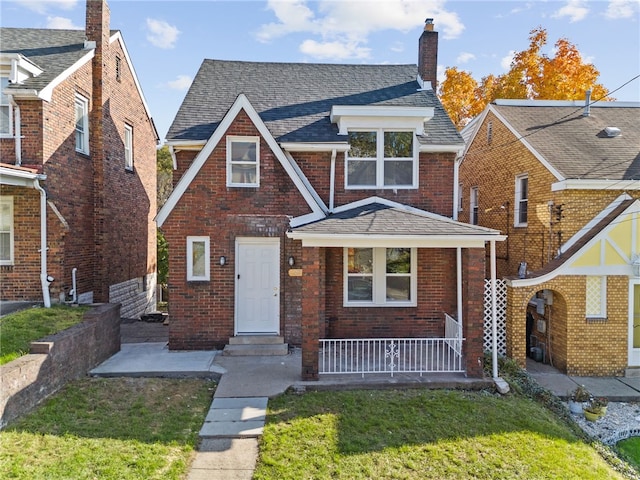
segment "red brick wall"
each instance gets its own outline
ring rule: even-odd
[[[78,293],[93,291],[95,301],[107,301],[109,286],[156,271],[156,232],[154,219],[156,212],[156,145],[155,132],[136,88],[131,67],[127,63],[122,46],[118,40],[111,43],[107,40],[103,46],[101,66],[96,71],[103,71],[104,79],[95,82],[102,91],[102,102],[94,94],[92,62],[85,64],[54,89],[50,102],[20,100],[22,124],[22,165],[41,169],[48,177],[41,184],[46,189],[48,199],[60,213],[60,218],[48,208],[48,272],[57,278],[51,288],[54,301],[59,291],[69,292],[71,285],[71,270],[77,268]],[[75,152],[75,116],[74,105],[76,93],[82,94],[90,103],[90,156]],[[14,266],[13,270],[22,272],[22,279],[38,279],[29,289],[32,300],[40,298],[39,259],[37,265],[33,262]],[[134,172],[125,170],[123,141],[125,122],[133,127]],[[2,139],[0,143],[4,162],[15,162],[14,141]],[[3,285],[2,298],[9,298],[10,287],[5,285],[14,279],[2,273],[0,280]],[[115,56],[121,58],[121,80],[115,80]],[[108,33],[108,16],[98,12],[98,25],[105,23]],[[38,223],[32,226],[33,231],[40,228]],[[93,12],[87,16],[93,23]],[[101,2],[91,2],[94,7]]]
[[[418,249],[417,296],[417,307],[343,307],[344,293],[343,248],[332,248],[327,250],[327,281],[327,326],[326,335],[330,338],[418,337],[442,337],[444,333],[444,313],[456,314],[456,249]]]

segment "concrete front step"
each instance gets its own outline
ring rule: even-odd
[[[640,377],[640,367],[628,367],[625,371],[625,377],[628,378],[636,378]]]
[[[280,336],[272,335],[240,335],[240,336],[229,337],[229,345],[255,345],[278,344],[284,344],[284,337]]]
[[[222,355],[227,356],[283,356],[288,354],[288,344],[281,343],[279,344],[261,344],[235,345],[229,344],[224,347]]]

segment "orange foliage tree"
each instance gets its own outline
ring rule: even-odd
[[[489,75],[482,78],[480,85],[468,72],[452,67],[445,70],[445,79],[440,85],[438,93],[445,109],[458,129],[461,129],[489,103],[497,98],[516,99],[566,100],[576,100],[585,98],[586,90],[591,90],[593,99],[610,100],[605,87],[597,82],[600,73],[593,64],[584,63],[577,47],[564,37],[555,42],[555,54],[552,58],[540,52],[547,41],[547,32],[541,26],[530,32],[528,49],[515,54],[508,72],[499,76]]]

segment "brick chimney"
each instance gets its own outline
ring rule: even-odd
[[[424,82],[430,82],[434,91],[437,85],[437,63],[438,41],[438,32],[434,31],[433,18],[427,18],[425,22],[424,30],[419,39],[418,66],[418,73]]]
[[[95,42],[95,50],[92,62],[92,81],[91,104],[89,116],[89,147],[93,170],[93,196],[94,252],[94,279],[93,283],[94,301],[105,302],[109,301],[108,285],[109,273],[106,255],[107,240],[107,210],[105,186],[105,164],[107,160],[105,152],[105,134],[104,127],[109,116],[108,107],[109,87],[107,74],[109,67],[110,12],[106,0],[86,0],[86,36],[88,42]]]

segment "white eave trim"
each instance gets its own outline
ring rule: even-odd
[[[344,142],[311,143],[289,142],[283,142],[279,144],[283,150],[290,152],[331,152],[334,150],[337,152],[345,152],[349,150],[350,146],[348,143]]]
[[[69,76],[91,60],[95,54],[95,50],[90,50],[71,66],[66,69],[39,92],[37,97],[50,103],[53,93],[53,89],[64,81]]]
[[[463,144],[437,145],[427,145],[419,144],[418,149],[420,153],[455,153],[459,155],[464,151],[465,145]]]
[[[156,219],[158,227],[162,225],[214,150],[222,139],[240,111],[244,110],[291,179],[314,214],[325,215],[321,206],[317,204],[311,192],[307,190],[302,179],[297,174],[294,168],[258,114],[244,94],[240,93],[206,144],[196,156],[191,165],[178,182],[165,204],[157,214]]]
[[[286,234],[289,239],[302,241],[302,247],[383,247],[396,246],[424,248],[484,248],[486,241],[502,241],[507,237],[496,235],[392,235],[330,234],[307,233],[291,231]]]
[[[552,192],[567,190],[619,190],[623,191],[628,190],[640,190],[640,180],[593,180],[567,179],[552,184],[551,189]]]
[[[365,128],[404,128],[414,130],[417,135],[422,135],[424,132],[424,123],[434,117],[434,107],[384,106],[378,106],[358,105],[352,106],[346,105],[335,105],[331,107],[330,117],[330,121],[338,125],[339,135],[346,135],[350,129]]]
[[[13,82],[17,75],[16,69],[21,69],[35,77],[39,76],[43,71],[42,69],[22,54],[18,53],[0,53],[0,65],[7,65],[11,67],[11,78]]]
[[[166,141],[164,144],[167,146],[171,147],[176,151],[183,151],[187,150],[192,151],[197,151],[202,149],[206,145],[207,141],[203,140],[176,140],[172,141]]]
[[[14,186],[35,187],[34,182],[41,180],[46,180],[46,175],[27,171],[4,167],[0,167],[0,184]]]

